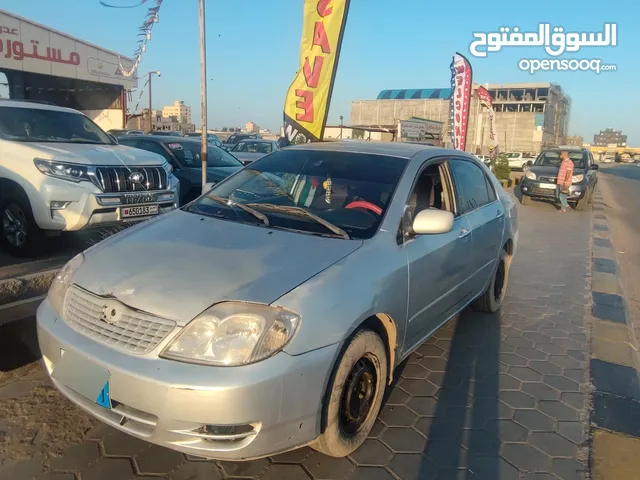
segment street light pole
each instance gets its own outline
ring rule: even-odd
[[[341,114],[340,119],[340,138],[343,139],[343,117]]]
[[[201,86],[201,117],[202,121],[201,136],[201,149],[202,171],[202,193],[205,193],[205,185],[207,182],[207,157],[208,139],[207,116],[207,80],[206,57],[206,40],[205,17],[205,4],[204,0],[199,0],[199,19],[200,41],[200,52],[201,74],[200,78]]]
[[[153,120],[152,107],[152,75],[156,75],[160,76],[162,72],[158,71],[150,71],[148,74],[149,101],[149,131],[150,133],[153,129]]]

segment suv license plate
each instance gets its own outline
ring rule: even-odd
[[[539,186],[540,188],[545,189],[554,189],[556,188],[556,184],[542,183]]]
[[[146,206],[138,206],[126,207],[120,208],[120,218],[126,218],[143,216],[154,215],[158,214],[159,210],[158,205],[148,205]]]

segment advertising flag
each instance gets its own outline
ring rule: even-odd
[[[496,131],[495,114],[492,104],[492,99],[488,91],[484,87],[480,86],[477,90],[477,94],[481,104],[487,108],[489,117],[489,147],[488,145],[491,160],[493,161],[497,155],[498,147],[498,139]]]
[[[349,6],[350,0],[305,0],[299,70],[287,93],[284,110],[284,135],[291,143],[300,134],[303,138],[303,142],[314,142],[322,140],[330,103]]]
[[[453,148],[464,151],[466,146],[466,142],[472,82],[472,69],[470,63],[463,55],[456,53],[454,56],[450,67],[452,76],[451,79],[451,85],[452,91],[450,101],[450,120],[451,140]]]

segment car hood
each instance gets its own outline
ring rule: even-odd
[[[229,176],[233,174],[242,168],[242,166],[235,167],[231,166],[229,167],[207,167],[207,179],[209,183],[217,183],[221,181]],[[189,168],[190,173],[201,179],[201,168]]]
[[[164,158],[157,154],[144,150],[122,145],[103,145],[43,142],[23,143],[24,148],[34,157],[65,162],[88,165],[125,165],[129,166],[138,165],[142,166],[161,165],[165,163]]]
[[[529,168],[530,171],[534,173],[538,176],[557,176],[559,171],[559,167],[549,166],[536,166],[534,165]],[[574,175],[580,174],[584,174],[584,169],[580,168],[574,168]]]
[[[286,293],[356,250],[362,245],[363,241],[336,239],[276,230],[212,218],[177,210],[117,234],[85,252],[85,262],[77,271],[74,282],[81,287],[98,295],[113,296],[131,307],[184,324],[215,303],[225,300],[232,300],[270,304]]]

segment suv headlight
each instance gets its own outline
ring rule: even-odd
[[[44,159],[35,158],[34,163],[37,169],[42,173],[46,175],[74,182],[86,181],[90,181],[87,167],[82,165],[71,164]]]
[[[161,357],[184,362],[208,365],[231,366],[245,365],[258,362],[267,358],[282,350],[293,336],[300,322],[300,315],[285,309],[266,305],[236,302],[224,302],[213,306],[191,321],[161,353]]]
[[[582,174],[578,174],[580,175],[576,175],[572,176],[572,183],[577,183],[581,182],[584,178],[584,175]]]
[[[63,311],[64,300],[69,287],[72,285],[74,276],[78,269],[84,263],[84,255],[80,253],[68,262],[57,274],[52,283],[48,292],[48,299],[53,308],[61,315]]]
[[[535,173],[529,170],[525,173],[525,177],[529,179],[534,180],[537,178]]]

